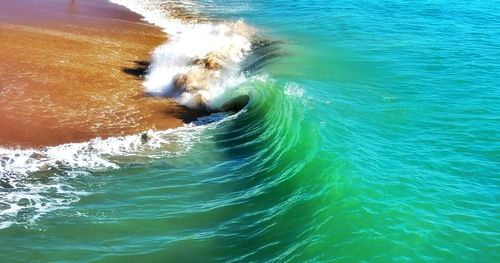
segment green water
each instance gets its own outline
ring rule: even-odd
[[[0,189],[0,211],[8,211],[8,203],[15,200],[21,209],[15,214],[0,214],[0,221],[10,225],[0,230],[0,262],[64,261],[147,262],[237,261],[278,262],[390,262],[394,261],[495,262],[500,261],[500,86],[500,16],[500,3],[496,1],[472,1],[468,2],[426,1],[417,3],[366,1],[203,1],[197,6],[205,15],[225,19],[244,19],[266,37],[278,41],[275,56],[237,90],[252,97],[249,105],[240,113],[217,122],[170,132],[161,136],[167,141],[160,149],[141,148],[135,152],[118,155],[105,152],[98,155],[108,162],[80,166],[64,163],[42,171],[31,172],[18,181],[11,172]],[[94,146],[89,158],[100,149]]]

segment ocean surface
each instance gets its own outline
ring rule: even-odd
[[[252,0],[145,1],[113,0],[145,16],[146,20],[162,27],[172,38],[154,51],[149,72],[144,83],[145,91],[157,96],[170,95],[186,106],[217,108],[234,98],[249,97],[249,103],[237,114],[217,113],[177,129],[63,145],[39,150],[0,149],[0,262],[90,262],[194,262],[198,261],[243,262],[405,262],[409,261],[454,262],[500,262],[500,1],[348,1],[312,0],[308,1]],[[224,68],[221,72],[199,70],[194,73],[187,60],[214,51]],[[175,91],[172,82],[177,74],[195,74],[201,84]]]

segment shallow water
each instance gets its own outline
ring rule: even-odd
[[[365,1],[218,1],[200,0],[183,6],[191,12],[217,21],[242,19],[257,30],[258,36],[277,42],[265,55],[273,59],[263,59],[232,91],[251,96],[250,104],[237,115],[215,115],[180,129],[154,133],[145,145],[137,135],[53,148],[35,152],[3,151],[0,161],[3,175],[0,187],[0,244],[3,261],[135,261],[341,261],[394,261],[497,262],[500,258],[499,207],[500,167],[500,72],[499,57],[500,4],[496,1],[471,1],[463,4],[444,1],[426,1],[421,3]]]

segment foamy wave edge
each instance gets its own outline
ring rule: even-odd
[[[214,127],[224,121],[235,118],[238,114],[232,115],[225,113],[215,113],[208,116],[202,117],[191,123],[177,128],[159,131],[149,130],[141,133],[125,136],[102,139],[98,137],[87,142],[71,143],[40,149],[16,149],[0,148],[0,179],[6,179],[11,175],[17,178],[21,175],[27,175],[34,172],[47,171],[54,169],[67,169],[90,171],[119,168],[119,164],[133,161],[130,157],[140,160],[140,158],[157,158],[181,155],[190,150],[193,145],[199,140],[199,134],[206,129]]]

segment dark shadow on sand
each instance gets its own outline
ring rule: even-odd
[[[207,111],[203,110],[199,110],[191,109],[187,107],[182,105],[178,105],[178,109],[173,112],[167,109],[163,112],[167,115],[172,116],[181,120],[185,123],[191,123],[197,120],[198,118],[210,115],[211,113]]]
[[[133,67],[122,67],[122,72],[136,77],[136,78],[143,79],[146,74],[150,64],[150,62],[146,61],[129,61],[132,62],[136,65]]]

